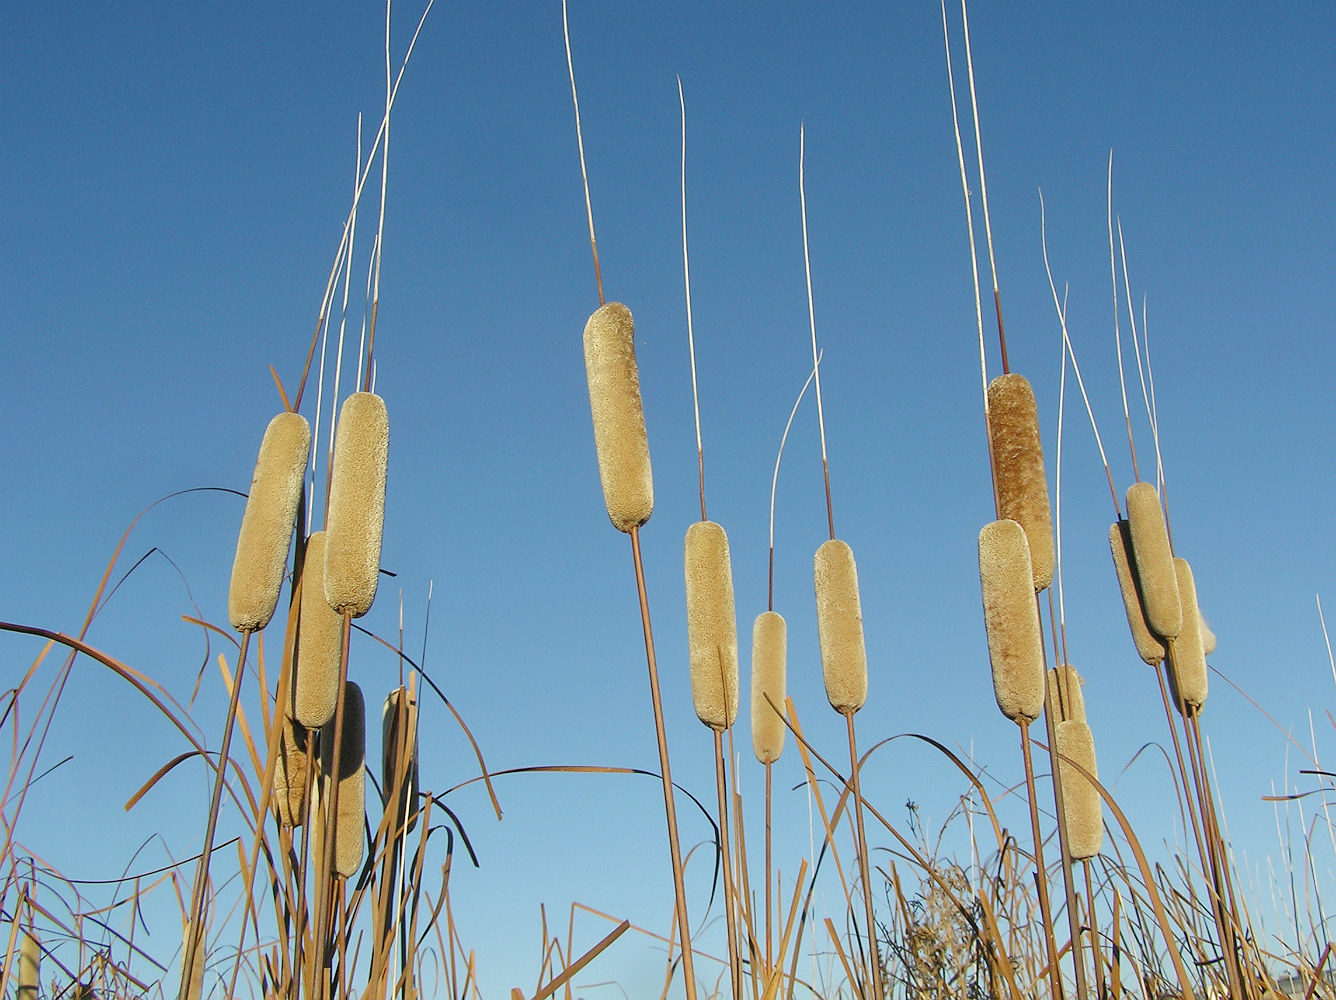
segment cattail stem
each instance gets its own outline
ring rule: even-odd
[[[883,989],[880,953],[873,910],[870,874],[869,851],[865,831],[863,803],[860,786],[860,763],[857,751],[853,711],[845,711],[850,758],[850,783],[853,799],[852,806],[857,838],[857,854],[863,890],[869,960],[871,964],[871,1000],[880,1000],[885,994]]]
[[[591,200],[584,153],[581,124],[571,50],[567,13],[567,2],[563,0],[562,7],[564,37],[573,102],[580,164],[583,182],[588,224],[598,297],[600,307],[605,303],[595,234]]]
[[[1046,871],[1042,853],[1042,837],[1035,784],[1029,724],[1020,725],[1021,743],[1034,846],[1035,879],[1039,900],[1048,958],[1049,973],[1053,1000],[1061,1000],[1064,996],[1058,962],[1058,954],[1052,924],[1052,918]]]
[[[741,958],[738,946],[736,919],[736,896],[731,863],[732,846],[729,833],[727,780],[725,770],[722,731],[713,729],[721,858],[724,889],[723,894],[729,956],[730,979],[733,997],[742,997],[742,975]]]
[[[771,890],[773,881],[772,858],[772,780],[773,762],[766,762],[765,767],[765,880],[765,974],[768,980],[773,964],[772,935],[773,911]]]

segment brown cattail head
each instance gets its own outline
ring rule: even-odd
[[[1182,632],[1169,644],[1170,678],[1177,695],[1190,711],[1199,712],[1203,706],[1208,694],[1208,677],[1194,577],[1187,560],[1177,557],[1173,560],[1179,595],[1182,602]]]
[[[820,545],[815,556],[815,582],[818,634],[826,693],[832,707],[842,714],[852,714],[861,709],[867,698],[868,674],[857,570],[852,550],[845,542],[833,538]]]
[[[1063,759],[1058,760],[1058,771],[1061,788],[1068,847],[1073,859],[1084,860],[1096,856],[1101,849],[1103,837],[1102,800],[1097,788],[1069,762],[1074,762],[1097,779],[1094,742],[1090,727],[1083,721],[1068,720],[1058,722],[1055,731],[1055,747]]]
[[[293,712],[296,721],[310,730],[325,726],[333,717],[336,707],[342,650],[342,618],[327,602],[324,589],[327,533],[321,530],[308,536],[302,569]]]
[[[1217,640],[1215,634],[1209,627],[1205,621],[1204,616],[1200,616],[1200,626],[1203,649],[1205,655],[1209,656],[1215,652]]]
[[[301,826],[305,820],[307,801],[309,759],[305,751],[308,730],[299,723],[289,718],[284,718],[274,775],[272,801],[282,825],[289,828]]]
[[[1134,559],[1146,621],[1153,633],[1163,640],[1173,640],[1183,628],[1183,617],[1167,529],[1157,490],[1150,483],[1138,482],[1129,487],[1127,494],[1127,512]]]
[[[686,532],[684,562],[691,689],[696,713],[702,722],[718,731],[726,730],[736,720],[739,697],[739,660],[734,595],[727,536],[723,528],[715,522],[701,521],[692,524]]]
[[[634,326],[631,311],[622,303],[607,302],[591,315],[584,330],[584,350],[598,464],[609,519],[619,531],[628,532],[649,520],[653,509],[653,490],[649,451],[634,346]]]
[[[356,392],[344,399],[336,433],[326,524],[325,597],[336,612],[359,618],[369,610],[377,590],[384,517],[388,450],[388,416],[383,398],[370,392]]]
[[[757,759],[763,764],[773,763],[781,757],[786,735],[786,727],[782,717],[776,710],[783,711],[786,698],[786,660],[787,632],[785,619],[776,612],[766,611],[759,614],[754,623],[751,678],[751,720],[753,747]]]
[[[1135,569],[1129,521],[1119,520],[1112,525],[1109,532],[1110,546],[1116,573],[1130,629],[1138,654],[1148,665],[1157,666],[1164,660],[1166,653],[1164,645],[1151,631],[1146,619],[1139,581]]]
[[[979,534],[979,565],[987,639],[996,701],[1005,716],[1023,726],[1039,717],[1044,704],[1045,684],[1041,633],[1026,532],[1015,520],[1001,519],[986,525]]]
[[[1055,562],[1054,540],[1035,398],[1029,382],[1020,374],[1008,373],[993,380],[987,392],[993,470],[999,518],[1017,521],[1025,531],[1029,543],[1034,591],[1041,591],[1051,584]]]
[[[364,849],[365,795],[365,706],[360,687],[352,682],[346,682],[342,743],[337,770],[333,759],[334,727],[331,723],[321,733],[321,752],[320,761],[322,798],[330,796],[329,781],[337,781],[339,786],[337,807],[338,813],[335,819],[333,869],[339,875],[350,879],[361,867]],[[323,802],[320,811],[322,824],[325,808]]]
[[[32,930],[24,930],[20,936],[20,944],[16,996],[17,1000],[37,1000],[40,980],[40,943]]]
[[[1086,718],[1082,687],[1084,680],[1070,664],[1048,670],[1049,699],[1056,718],[1061,721],[1067,720],[1085,722]]]
[[[307,420],[295,412],[285,411],[272,418],[263,437],[239,533],[229,592],[229,621],[239,631],[254,631],[264,628],[272,618],[285,574],[286,563],[303,486],[305,467],[309,453],[310,429]]]
[[[385,811],[397,817],[397,828],[394,834],[412,832],[416,824],[416,811],[419,772],[418,761],[418,708],[416,698],[403,686],[390,692],[383,707],[382,726],[382,791]]]

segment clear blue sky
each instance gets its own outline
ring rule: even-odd
[[[680,244],[678,74],[686,91],[692,286],[710,515],[729,531],[745,662],[752,618],[764,608],[768,493],[778,436],[810,363],[797,184],[798,123],[806,121],[809,229],[836,527],[858,556],[871,676],[862,742],[912,730],[969,750],[1004,784],[1021,775],[1014,728],[997,713],[989,684],[976,569],[976,532],[992,516],[965,220],[936,4],[633,5],[575,2],[569,14],[605,291],[634,310],[658,506],[643,535],[676,779],[707,801],[714,796],[710,738],[691,710],[684,656],[681,537],[698,510]],[[295,386],[351,195],[359,111],[371,136],[383,104],[382,9],[375,4],[47,4],[17,0],[0,11],[0,125],[9,147],[0,169],[0,326],[8,354],[0,442],[0,618],[74,632],[124,526],[152,500],[191,486],[247,487],[261,430],[280,405],[267,366]],[[1053,487],[1061,341],[1040,251],[1039,189],[1047,203],[1049,256],[1120,491],[1132,482],[1117,393],[1105,211],[1109,150],[1134,299],[1146,299],[1175,543],[1191,563],[1220,647],[1212,661],[1306,744],[1310,710],[1322,752],[1336,753],[1328,710],[1334,692],[1313,595],[1332,593],[1332,398],[1336,177],[1336,8],[1326,4],[976,4],[971,23],[992,216],[1012,364],[1037,390]],[[401,587],[409,649],[420,649],[428,584],[436,581],[426,667],[468,720],[493,769],[545,763],[657,766],[628,542],[608,525],[598,485],[579,338],[595,300],[558,3],[438,5],[427,21],[393,115],[377,360],[393,431],[383,565],[394,572],[364,624],[392,638]],[[558,924],[573,900],[665,929],[672,904],[657,783],[641,778],[531,776],[501,780],[502,824],[475,789],[452,796],[483,864],[454,868],[455,913],[491,997],[537,977],[540,902]],[[63,702],[44,759],[75,758],[35,788],[18,834],[24,845],[75,878],[111,877],[153,832],[139,868],[194,851],[206,807],[203,771],[182,768],[128,815],[122,803],[183,741],[121,684],[85,661]],[[1105,780],[1166,731],[1149,671],[1132,651],[1106,548],[1112,506],[1085,415],[1069,396],[1062,484],[1067,648],[1081,671]],[[205,655],[182,613],[223,621],[240,500],[195,493],[155,508],[130,538],[123,566],[155,547],[175,562],[151,558],[113,598],[90,638],[187,700]],[[778,495],[776,608],[790,620],[790,687],[813,741],[841,757],[842,724],[824,702],[816,653],[810,558],[826,532],[814,411],[805,403],[789,442]],[[1269,793],[1286,782],[1286,737],[1215,677],[1205,716],[1235,847],[1255,866],[1279,851]],[[964,789],[932,754],[900,742],[874,756],[864,790],[894,818],[912,798],[931,827]],[[1149,845],[1175,837],[1163,763],[1144,755],[1115,786]],[[476,773],[466,745],[442,706],[425,701],[423,784],[440,791]],[[658,978],[655,955],[628,938],[589,973],[632,991]],[[352,671],[374,705],[395,680],[394,660],[366,641],[354,647]],[[806,800],[783,793],[780,855],[791,872],[806,849]],[[225,702],[211,664],[196,716],[215,746]],[[361,217],[350,325],[357,327],[373,211]],[[1,640],[9,685],[38,653],[35,640]],[[403,2],[394,13],[396,65],[421,8]],[[694,865],[692,913],[704,912],[708,865]],[[179,930],[163,912],[152,932],[168,953]],[[694,844],[709,828],[685,809],[682,836]],[[744,792],[759,806],[760,767],[745,767]],[[802,780],[791,744],[777,784]],[[958,10],[951,10],[958,82],[963,62]],[[588,920],[576,940],[591,944],[607,927]]]

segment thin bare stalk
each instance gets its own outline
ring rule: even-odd
[[[800,166],[799,175],[804,258],[812,349],[813,365],[821,444],[823,472],[830,539],[835,539],[829,472],[819,369],[820,354],[817,345],[811,275],[805,194],[805,127],[800,125]]]
[[[768,610],[774,611],[774,516],[778,474],[783,452],[795,415],[807,389],[811,384],[816,374],[816,366],[808,376],[793,406],[783,433],[778,451],[772,479],[769,514],[769,560],[768,583]],[[1334,668],[1333,677],[1336,681],[1336,668]],[[819,366],[820,354],[816,360]]]
[[[698,461],[699,495],[702,521],[707,520],[706,509],[702,440],[692,312],[687,230],[686,171],[686,116],[683,89],[679,75],[677,79],[681,112],[681,205],[684,276],[688,337]]]
[[[727,782],[721,731],[712,728],[714,739],[715,761],[723,887],[724,907],[729,957],[730,980],[733,998],[742,997],[742,969],[737,937],[736,893],[732,870],[731,856],[733,848],[729,835]]]
[[[854,816],[857,840],[857,855],[862,883],[872,992],[871,1000],[878,1000],[885,996],[882,977],[881,958],[872,903],[872,887],[870,875],[869,849],[865,830],[863,802],[860,786],[860,763],[857,751],[853,712],[845,712],[851,766],[850,783],[853,799],[852,811]]]
[[[563,0],[562,7],[564,37],[575,117],[580,164],[583,182],[587,216],[599,303],[600,307],[605,303],[592,211],[592,206],[583,145],[582,132],[570,42],[570,37],[567,14],[567,1]]]
[[[1034,848],[1035,878],[1048,957],[1048,967],[1052,996],[1056,1000],[1061,1000],[1064,995],[1058,961],[1058,953],[1052,925],[1052,914],[1042,850],[1042,839],[1034,775],[1029,724],[1020,725],[1021,742]]]

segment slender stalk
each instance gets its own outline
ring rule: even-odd
[[[724,906],[729,956],[730,979],[733,997],[738,998],[742,997],[742,977],[741,958],[737,940],[736,911],[736,895],[731,862],[732,846],[729,835],[727,782],[725,770],[721,731],[712,729],[714,740],[720,840],[724,893]]]
[[[857,838],[857,854],[863,890],[873,1000],[881,1000],[885,995],[882,978],[881,959],[873,910],[868,843],[866,838],[860,782],[861,767],[857,752],[853,712],[845,712],[851,768],[850,779],[853,801],[852,806]]]
[[[1058,954],[1052,924],[1052,916],[1045,868],[1042,851],[1042,840],[1034,775],[1029,724],[1020,725],[1021,742],[1034,846],[1035,877],[1048,956],[1048,968],[1053,1000],[1062,1000],[1064,995],[1058,961]]]
[[[592,210],[592,206],[583,145],[582,132],[571,50],[567,13],[567,1],[562,1],[563,29],[575,117],[580,164],[583,182],[589,232],[598,297],[600,307],[605,304]]]
[[[830,538],[835,539],[829,471],[819,369],[820,354],[817,345],[810,263],[805,194],[805,127],[800,126],[800,162],[799,179],[804,258],[812,349],[813,367],[819,423],[826,504]]]

